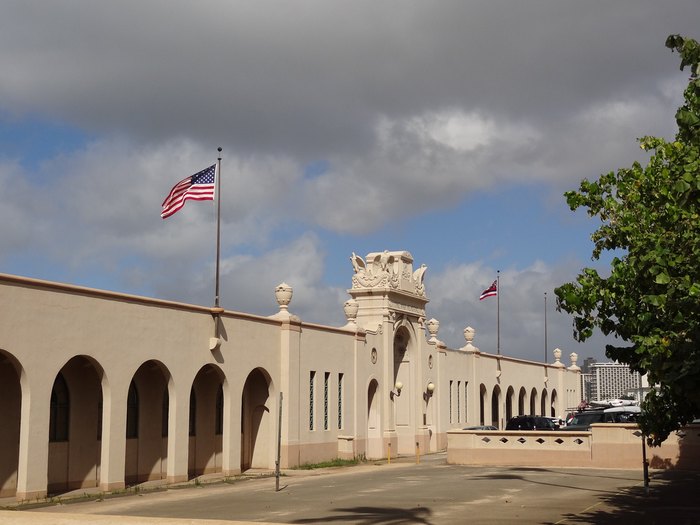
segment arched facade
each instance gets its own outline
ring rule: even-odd
[[[275,431],[274,418],[270,408],[273,408],[270,381],[269,377],[265,371],[260,369],[255,369],[248,376],[245,383],[241,403],[242,422],[241,435],[241,470],[245,471],[250,468],[261,468],[270,469],[274,467],[274,442]]]
[[[127,398],[125,469],[125,483],[130,484],[157,479],[165,479],[167,475],[167,456],[169,399],[168,388],[169,374],[167,368],[157,361],[151,360],[141,365],[135,373],[130,383]]]
[[[6,497],[14,494],[17,484],[17,471],[19,458],[20,426],[22,395],[22,390],[20,382],[21,368],[19,364],[12,356],[0,350],[0,412],[3,418],[0,427],[0,478],[0,497]]]
[[[70,359],[60,370],[54,379],[49,401],[50,405],[47,476],[48,480],[47,489],[50,494],[99,484],[99,473],[102,438],[101,434],[102,410],[102,370],[92,359],[85,356],[77,356]]]
[[[503,425],[512,413],[539,410],[561,414],[567,409],[556,392],[565,392],[568,400],[580,396],[578,367],[530,362],[479,350],[474,344],[474,329],[465,329],[466,346],[453,350],[438,339],[439,321],[426,317],[425,266],[415,268],[409,252],[379,252],[352,258],[354,272],[345,311],[348,323],[337,328],[302,321],[290,311],[291,288],[283,283],[275,291],[280,310],[268,317],[84,288],[0,274],[0,447],[0,494],[30,499],[77,488],[99,486],[105,492],[155,478],[177,483],[205,473],[237,474],[250,468],[273,469],[279,432],[282,468],[341,457],[379,458],[393,455],[446,449],[448,429],[481,424]]]
[[[188,422],[189,445],[188,450],[188,476],[192,477],[222,471],[223,434],[218,432],[219,409],[223,410],[223,406],[217,404],[219,393],[223,388],[224,374],[218,366],[211,364],[207,364],[200,369],[195,377],[190,390],[190,406]]]

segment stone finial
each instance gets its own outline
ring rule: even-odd
[[[293,321],[298,322],[301,320],[296,316],[291,314],[288,310],[288,306],[291,301],[293,293],[292,287],[283,282],[275,288],[275,296],[280,308],[279,312],[271,316],[271,318],[284,321]]]
[[[580,367],[577,366],[578,354],[574,352],[573,351],[570,355],[571,365],[568,369],[574,371],[580,370]]]
[[[357,315],[359,308],[359,304],[356,300],[351,298],[345,302],[343,307],[348,323],[348,325],[352,325],[356,324]]]
[[[469,326],[464,329],[464,336],[466,341],[466,345],[460,349],[467,352],[472,352],[476,353],[480,352],[479,349],[472,344],[475,336],[475,331],[476,330]]]
[[[475,335],[475,331],[476,330],[469,326],[464,329],[464,335],[465,339],[468,344],[471,344],[473,340]]]
[[[561,361],[562,352],[560,348],[555,348],[553,352],[553,353],[555,360],[553,366],[560,367],[564,367],[564,365]]]
[[[283,282],[275,288],[275,296],[281,310],[287,310],[288,306],[291,301],[293,295],[293,291],[292,287],[287,284]]]
[[[427,321],[426,326],[429,333],[431,337],[429,338],[428,342],[434,344],[438,342],[437,336],[439,329],[440,324],[438,320],[434,318]]]

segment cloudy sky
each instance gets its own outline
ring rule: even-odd
[[[593,220],[569,210],[562,195],[581,181],[647,158],[635,141],[642,135],[674,136],[674,118],[688,75],[663,43],[670,33],[698,38],[698,0],[379,1],[67,1],[3,0],[0,23],[0,272],[205,305],[214,304],[215,210],[213,203],[191,203],[166,221],[159,217],[162,200],[176,182],[214,163],[222,146],[222,307],[269,316],[277,310],[272,289],[284,280],[295,288],[290,310],[306,321],[343,325],[342,306],[353,276],[349,255],[388,250],[409,250],[418,265],[427,264],[428,315],[441,321],[439,337],[453,348],[463,346],[462,328],[472,325],[481,351],[496,352],[496,299],[477,300],[501,270],[501,352],[538,361],[544,358],[544,295],[547,291],[548,345],[604,360],[604,338],[596,337],[582,345],[572,339],[571,317],[555,311],[553,288],[573,278],[590,261]]]

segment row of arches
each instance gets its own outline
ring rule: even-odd
[[[552,389],[551,396],[546,388],[539,391],[534,387],[529,391],[524,387],[519,388],[516,401],[515,389],[511,386],[506,389],[505,396],[502,392],[500,385],[495,385],[490,392],[482,382],[480,386],[479,406],[480,410],[480,425],[493,425],[500,429],[504,428],[508,420],[517,415],[538,415],[556,417],[557,413],[558,396],[556,389]]]
[[[126,384],[111,384],[100,364],[89,356],[73,356],[54,376],[49,399],[41,400],[28,390],[25,371],[17,359],[7,352],[0,350],[0,465],[0,496],[15,495],[23,468],[28,470],[30,460],[20,460],[20,436],[28,432],[45,434],[48,451],[46,470],[46,493],[54,494],[78,488],[100,485],[104,446],[116,435],[122,440],[117,449],[124,450],[123,479],[125,485],[174,476],[175,461],[168,462],[168,454],[182,456],[184,452],[169,446],[170,437],[177,432],[173,420],[175,409],[174,381],[168,369],[161,361],[151,360],[142,363]],[[191,478],[206,473],[222,471],[223,442],[240,439],[240,471],[255,467],[270,468],[273,432],[268,408],[272,385],[269,374],[262,368],[253,369],[248,375],[239,396],[232,397],[232,389],[221,367],[207,363],[198,370],[189,388],[189,396],[179,397],[188,400],[187,476]],[[105,407],[107,395],[110,403],[126,404],[126,414],[122,432],[115,432]],[[48,422],[36,422],[27,407],[33,404],[48,403]],[[239,411],[228,407],[232,399],[240,399],[240,425],[228,415]]]

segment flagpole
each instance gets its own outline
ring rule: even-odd
[[[547,350],[548,346],[547,335],[547,292],[544,292],[544,363],[547,363],[548,354]]]
[[[500,270],[497,270],[497,295],[496,293],[497,299],[497,354],[500,355],[500,291],[501,293],[500,284]]]
[[[218,147],[219,156],[217,160],[216,179],[217,191],[217,221],[216,244],[216,265],[215,288],[215,307],[219,309],[220,303],[220,221],[221,199],[221,164],[222,156],[221,158],[222,147]]]

